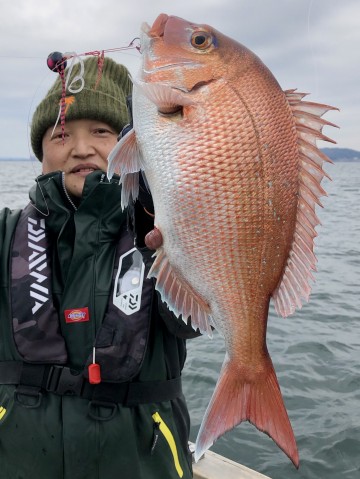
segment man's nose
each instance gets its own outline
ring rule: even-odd
[[[95,153],[95,149],[93,145],[92,146],[91,138],[88,137],[88,135],[77,135],[74,139],[73,147],[72,148],[72,152],[73,156],[80,157],[84,158]]]

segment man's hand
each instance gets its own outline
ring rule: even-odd
[[[155,250],[162,246],[163,242],[162,234],[161,233],[159,229],[155,226],[153,227],[155,228],[145,235],[145,244],[149,249],[154,250]]]

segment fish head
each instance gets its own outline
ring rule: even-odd
[[[224,35],[208,25],[202,24],[196,24],[175,16],[169,16],[165,14],[160,14],[151,27],[146,23],[142,24],[141,41],[142,64],[141,75],[141,81],[166,84],[170,86],[187,92],[215,80],[236,78],[252,64],[260,60],[246,47]]]

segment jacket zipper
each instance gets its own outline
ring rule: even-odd
[[[69,195],[66,189],[65,182],[65,174],[66,173],[62,172],[62,186],[67,199],[68,199],[69,202],[74,209],[76,212],[77,210],[77,208]],[[101,174],[100,183],[103,183],[105,178],[105,174],[103,172],[102,176]]]
[[[156,431],[154,443],[152,449],[152,453],[155,447],[158,437],[157,431],[160,430],[160,431],[166,440],[170,448],[173,458],[175,467],[178,474],[180,478],[183,477],[183,471],[180,465],[176,444],[173,435],[168,427],[161,417],[159,413],[155,412],[152,416],[154,421],[155,433]]]
[[[62,186],[65,194],[69,202],[74,209],[76,212],[77,210],[77,208],[70,197],[66,189],[65,182],[65,174],[66,173],[62,172]]]
[[[93,333],[93,364],[96,364],[96,345],[97,331],[99,327],[100,329],[101,324],[97,324],[98,319],[95,314],[95,290],[96,280],[95,275],[96,269],[95,264],[97,264],[99,249],[94,256],[92,261],[93,265],[92,288],[91,305],[90,307],[93,312],[94,310]],[[96,240],[97,244],[100,244],[100,226],[97,229],[97,235]],[[104,172],[100,178],[100,182],[98,183],[103,183],[105,176]],[[101,381],[101,368],[102,367],[98,366],[100,371],[99,375]],[[88,368],[91,366],[89,364]]]

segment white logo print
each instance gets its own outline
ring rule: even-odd
[[[141,253],[135,248],[134,248],[129,251],[120,257],[118,271],[115,280],[113,296],[113,304],[128,316],[136,312],[140,309],[145,266],[143,262]]]
[[[36,281],[30,285],[30,296],[35,299],[35,303],[31,310],[34,315],[49,299],[49,290],[41,284],[48,278],[41,273],[47,265],[47,260],[46,249],[40,244],[45,238],[45,223],[44,218],[38,221],[28,217],[28,246],[31,250],[31,253],[29,257],[29,263],[30,275],[36,279]]]

